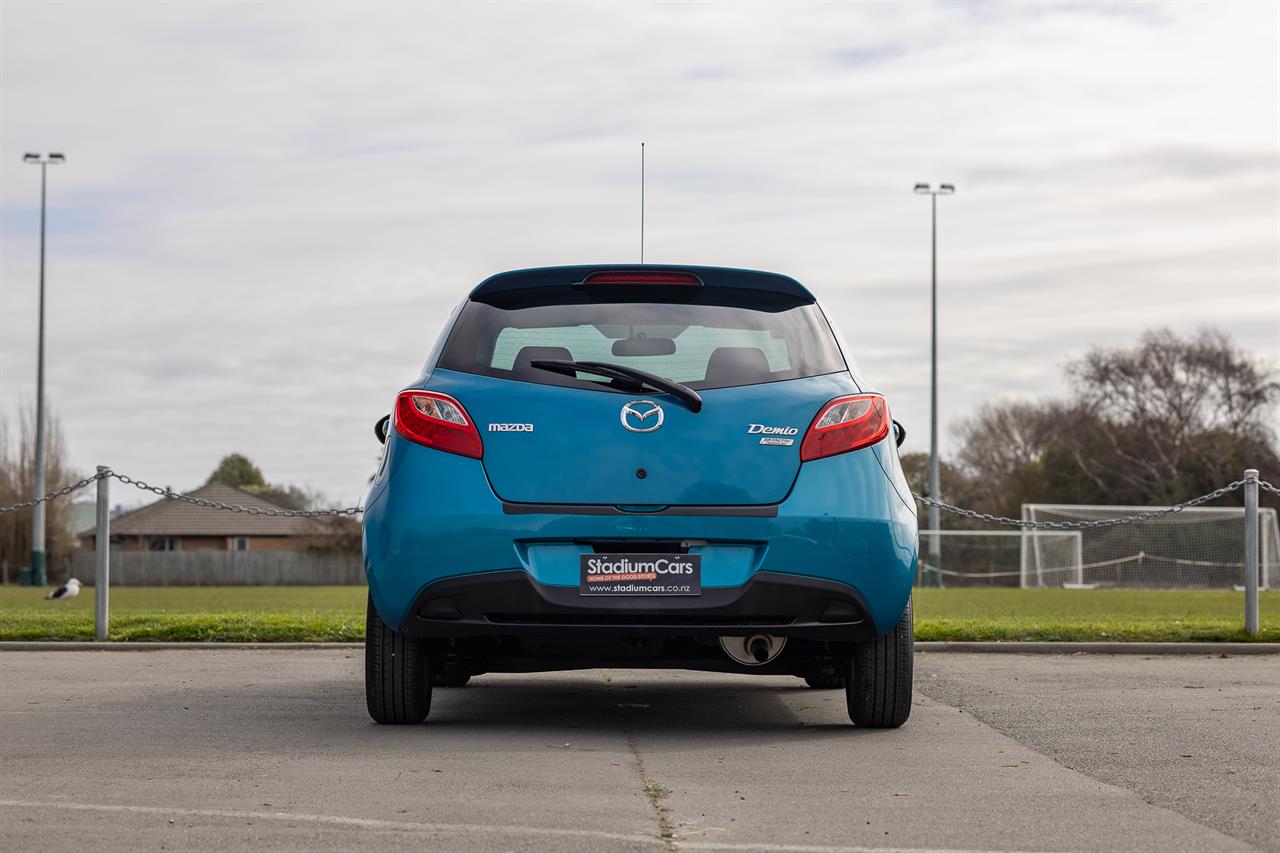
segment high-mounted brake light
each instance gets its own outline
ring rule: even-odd
[[[891,422],[885,398],[877,394],[860,394],[837,398],[828,402],[819,413],[807,431],[801,447],[801,460],[808,461],[845,453],[875,444],[888,436]]]
[[[670,271],[611,271],[591,273],[585,280],[584,285],[614,284],[685,285],[699,286],[702,282],[699,277],[691,273]]]
[[[483,445],[478,431],[459,402],[450,396],[435,392],[408,390],[400,393],[396,401],[394,423],[397,432],[410,441],[440,450],[478,459],[483,456]]]

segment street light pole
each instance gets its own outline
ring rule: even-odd
[[[928,184],[916,184],[913,191],[917,194],[927,194],[931,196],[931,413],[930,436],[929,497],[940,501],[940,468],[938,442],[937,291],[937,196],[954,194],[954,185],[943,183],[935,190]],[[931,570],[922,576],[922,582],[927,586],[942,587],[941,560],[941,540],[939,535],[933,534],[929,536],[928,563]],[[930,505],[928,515],[928,530],[939,531],[940,517],[938,507]]]
[[[46,199],[47,175],[47,165],[66,162],[62,153],[51,153],[46,156],[28,153],[23,156],[24,163],[41,165],[41,203],[38,316],[38,348],[35,439],[34,496],[39,497],[46,493],[45,474],[44,417],[45,289]],[[46,582],[46,555],[45,551],[46,533],[45,503],[41,502],[33,508],[31,565],[30,582],[33,586],[44,586]]]

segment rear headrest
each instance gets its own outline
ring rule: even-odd
[[[707,364],[705,380],[711,386],[732,386],[771,381],[773,377],[766,357],[761,349],[754,347],[719,347],[712,352]]]
[[[513,372],[526,372],[534,370],[529,363],[535,360],[572,360],[572,354],[567,348],[551,346],[524,346],[517,352],[513,366]]]

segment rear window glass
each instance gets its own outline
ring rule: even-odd
[[[641,369],[699,389],[720,388],[820,375],[847,369],[830,327],[815,304],[791,296],[726,288],[646,288],[625,287],[541,288],[494,295],[466,303],[450,334],[438,363],[441,368],[541,384],[608,389],[609,379],[582,373],[573,378],[533,367],[531,362],[542,359],[603,362]]]

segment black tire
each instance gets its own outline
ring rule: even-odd
[[[372,719],[379,724],[420,724],[428,715],[431,698],[431,671],[425,643],[395,632],[380,619],[370,597],[367,610],[365,650],[365,672],[367,708]]]
[[[816,673],[804,677],[805,682],[810,688],[817,689],[840,689],[845,687],[847,680],[844,675],[823,673]]]
[[[434,672],[432,675],[432,683],[434,687],[453,688],[458,688],[463,687],[470,681],[471,675],[463,673],[454,673]]]
[[[850,719],[857,726],[871,728],[896,728],[906,722],[910,714],[912,700],[914,640],[912,608],[910,601],[895,628],[872,641],[855,644],[846,691],[847,706]]]

